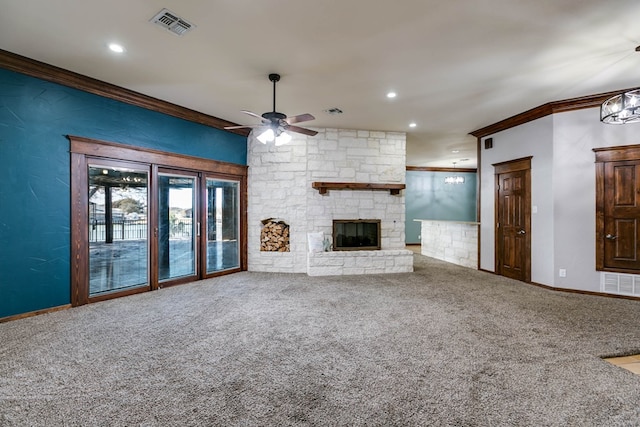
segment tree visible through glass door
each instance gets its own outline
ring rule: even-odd
[[[196,275],[197,245],[197,232],[196,185],[196,177],[159,173],[158,179],[158,281],[165,281],[178,278]]]
[[[207,178],[206,183],[207,191],[206,195],[207,201],[207,273],[211,273],[227,269],[238,268],[240,264],[239,219],[239,182]]]
[[[88,220],[89,234],[89,296],[95,296],[136,287],[148,286],[148,233],[147,229],[148,183],[148,171],[118,166],[114,163],[106,163],[99,165],[89,165],[89,205]]]

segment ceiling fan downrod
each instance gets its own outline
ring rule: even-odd
[[[269,74],[269,80],[273,82],[273,108],[272,110],[275,114],[276,110],[276,84],[280,79],[280,75],[275,73],[271,73],[273,74]]]
[[[273,122],[275,120],[283,120],[287,118],[285,114],[277,112],[276,109],[276,84],[280,79],[280,75],[275,73],[271,73],[273,74],[269,74],[269,80],[273,82],[273,107],[272,111],[262,114],[262,117]],[[277,125],[277,123],[272,123],[272,125]]]

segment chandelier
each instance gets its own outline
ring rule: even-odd
[[[461,184],[465,182],[465,178],[462,176],[455,175],[453,176],[449,176],[445,177],[445,183],[448,184]]]
[[[449,176],[445,177],[445,181],[444,179],[445,184],[461,184],[465,182],[465,180],[464,176],[456,175],[455,172],[455,166],[457,162],[453,162],[454,171],[454,175]]]
[[[640,122],[640,89],[630,90],[616,95],[608,99],[602,103],[600,120],[604,123],[611,124],[622,124]]]

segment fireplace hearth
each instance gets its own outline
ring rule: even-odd
[[[333,220],[333,249],[337,251],[372,250],[381,250],[380,231],[381,220],[377,219],[353,219],[351,220]]]

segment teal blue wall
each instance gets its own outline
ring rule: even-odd
[[[455,173],[465,177],[465,183],[454,185],[444,183],[445,177],[452,174],[447,172],[417,171],[406,171],[406,178],[405,202],[406,210],[405,239],[407,244],[420,243],[419,239],[421,224],[413,219],[424,219],[462,221],[476,221],[476,209],[477,173]]]
[[[0,318],[21,313],[68,304],[70,300],[70,166],[69,142],[65,135],[74,135],[246,165],[246,138],[240,136],[59,85],[0,69]]]

